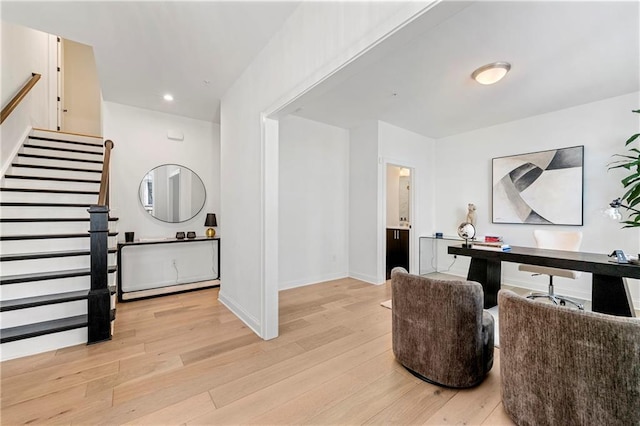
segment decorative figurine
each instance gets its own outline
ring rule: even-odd
[[[472,224],[475,228],[476,222],[476,208],[475,204],[469,202],[468,206],[468,210],[466,218],[466,222]]]

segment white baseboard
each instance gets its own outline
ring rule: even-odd
[[[350,271],[348,275],[351,278],[357,279],[371,284],[378,285],[384,284],[384,280],[383,282],[378,282],[377,277],[372,276],[351,271]]]
[[[294,280],[286,282],[280,284],[279,290],[285,290],[324,282],[329,281],[335,280],[348,277],[348,272],[339,272],[341,273],[336,273],[321,275],[316,276],[299,280]]]
[[[218,296],[218,300],[251,329],[255,334],[264,339],[264,337],[261,332],[262,328],[258,320],[241,307],[237,302],[226,295],[223,291],[222,285]]]

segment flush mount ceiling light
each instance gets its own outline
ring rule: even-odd
[[[510,64],[506,62],[497,62],[485,65],[475,70],[470,76],[479,83],[484,85],[488,85],[493,84],[497,82],[503,78],[511,68]]]
[[[170,94],[165,94],[163,97],[165,101],[173,101],[174,99],[172,95]]]

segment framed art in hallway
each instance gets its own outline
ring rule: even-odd
[[[492,161],[492,222],[514,224],[583,225],[584,145],[495,158]]]

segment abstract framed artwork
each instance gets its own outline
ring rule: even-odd
[[[584,145],[496,158],[492,159],[492,223],[517,224],[583,225]]]

